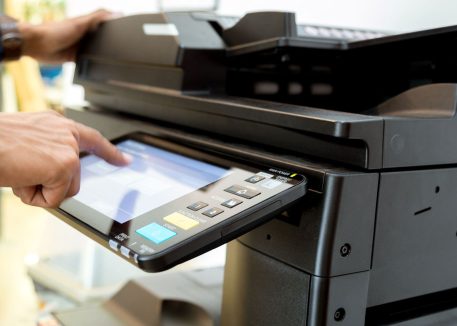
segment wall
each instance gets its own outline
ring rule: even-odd
[[[353,0],[286,0],[282,1],[272,0],[254,0],[246,1],[234,0],[221,1],[221,11],[240,14],[241,10],[250,11],[260,8],[282,10],[288,10],[297,12],[299,21],[326,25],[370,28],[383,30],[402,31],[421,29],[429,27],[457,24],[457,2],[452,0],[439,0],[435,1],[425,0],[373,0],[369,1]]]
[[[447,25],[457,25],[457,1],[453,0],[374,0],[370,1],[352,0],[262,0],[221,0],[220,12],[227,14],[241,15],[245,12],[260,10],[274,10],[293,11],[297,13],[299,21],[317,24],[339,26],[358,27],[374,29],[396,31],[404,31],[421,29]],[[132,13],[157,11],[157,1],[149,0],[135,0],[131,1],[119,0],[68,0],[68,13],[72,16],[100,8],[106,8],[128,14]],[[181,4],[186,2],[191,6],[199,5],[202,1],[194,0],[180,0]],[[171,0],[164,0],[165,3],[171,3]]]

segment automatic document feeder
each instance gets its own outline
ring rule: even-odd
[[[307,178],[307,194],[268,222],[229,243],[224,276],[220,320],[212,310],[213,322],[225,325],[452,325],[457,323],[457,199],[457,121],[455,116],[457,91],[455,27],[398,35],[296,24],[293,13],[251,13],[240,19],[204,13],[168,13],[127,17],[105,23],[87,39],[78,59],[76,81],[84,86],[90,106],[82,110],[67,109],[69,117],[94,127],[112,139],[138,130],[175,144],[244,162],[253,162],[299,173]],[[112,311],[121,325],[126,313],[144,326],[149,308],[142,293],[152,293],[150,280],[147,286],[135,286],[138,296],[124,289],[113,299],[126,305]],[[129,295],[129,299],[119,300],[123,295]]]

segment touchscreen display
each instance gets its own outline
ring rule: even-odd
[[[133,140],[126,140],[116,145],[120,150],[132,156],[133,160],[129,166],[123,167],[114,166],[93,155],[86,156],[81,159],[81,185],[80,192],[72,198],[118,222],[123,223],[218,180],[224,177],[230,173],[229,169],[214,165],[168,151]]]

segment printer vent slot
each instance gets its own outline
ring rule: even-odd
[[[452,289],[403,300],[378,306],[369,307],[366,312],[365,326],[376,326],[396,324],[399,322],[411,320],[422,316],[429,315],[457,307],[457,289]]]
[[[426,212],[431,210],[432,208],[433,207],[428,207],[423,209],[422,209],[414,213],[414,215],[419,215]]]

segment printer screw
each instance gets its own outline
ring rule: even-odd
[[[346,313],[344,308],[340,308],[336,310],[334,314],[334,320],[338,322],[341,321],[345,318],[345,315]]]
[[[350,244],[347,243],[343,245],[340,249],[340,253],[342,257],[347,257],[351,252],[351,248]]]

